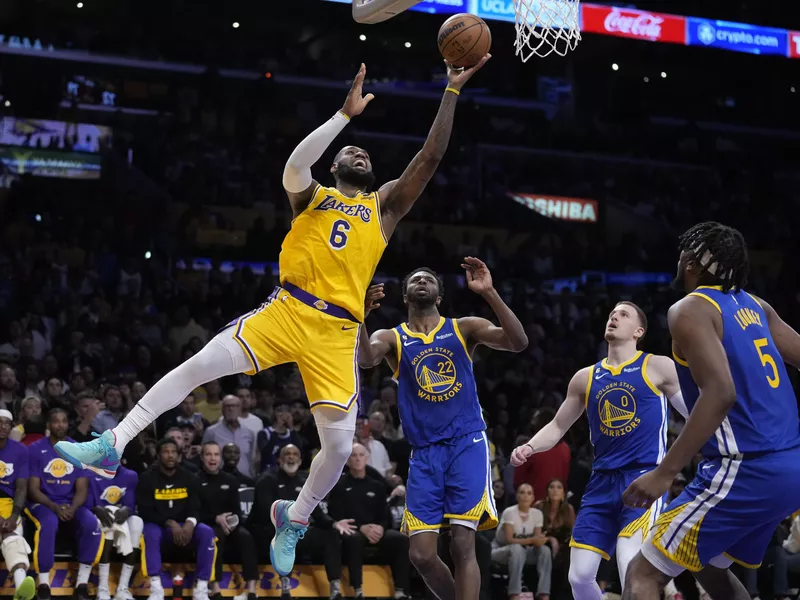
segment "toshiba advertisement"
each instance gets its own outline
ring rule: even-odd
[[[598,223],[598,203],[594,200],[523,193],[513,193],[509,192],[508,196],[516,202],[546,217],[557,220],[576,222]]]
[[[582,31],[648,41],[682,44],[686,44],[686,18],[681,16],[650,12],[625,8],[583,4],[582,10]]]

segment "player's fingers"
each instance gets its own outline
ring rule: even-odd
[[[374,94],[370,93],[368,93],[364,98],[365,105],[369,103],[375,98]]]

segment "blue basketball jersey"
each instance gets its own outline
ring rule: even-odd
[[[800,446],[800,426],[797,403],[783,360],[776,347],[769,329],[766,313],[755,299],[744,291],[723,293],[718,286],[700,286],[691,295],[703,298],[708,301],[721,313],[723,324],[722,342],[736,389],[737,401],[730,409],[721,426],[702,449],[703,456],[709,458],[759,452],[775,452]],[[692,377],[686,361],[674,354],[682,395],[690,412],[699,397],[699,390]]]
[[[413,448],[421,448],[485,429],[470,357],[466,344],[455,319],[446,319],[442,317],[438,325],[428,335],[412,332],[405,323],[395,328],[398,367],[395,376],[398,382],[398,407],[405,437]]]
[[[647,375],[647,366],[651,356],[640,351],[631,359],[617,366],[608,365],[606,358],[597,363],[591,371],[586,391],[586,411],[589,422],[590,438],[594,448],[594,458],[593,469],[597,471],[616,470],[640,466],[645,467],[658,465],[665,454],[668,419],[667,399],[652,383]]]

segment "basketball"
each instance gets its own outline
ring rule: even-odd
[[[468,13],[461,13],[448,18],[442,25],[439,31],[437,41],[440,53],[451,64],[456,67],[471,67],[478,63],[483,56],[488,53],[491,47],[491,33],[485,21],[479,17]]]

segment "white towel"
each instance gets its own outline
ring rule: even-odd
[[[121,524],[115,523],[110,527],[103,527],[103,532],[107,540],[112,538],[114,546],[121,555],[127,555],[131,553],[134,548],[131,541],[131,534],[127,521]],[[113,515],[120,507],[112,506],[107,506],[108,509]]]

